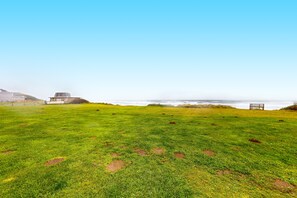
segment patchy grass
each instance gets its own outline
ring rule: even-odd
[[[183,108],[161,107],[125,107],[97,104],[84,104],[86,105],[38,106],[0,106],[0,197],[186,197],[296,197],[297,175],[297,113],[288,111],[255,111],[219,108]]]

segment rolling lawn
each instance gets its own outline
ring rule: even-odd
[[[95,104],[86,105],[30,106],[0,106],[0,197],[6,198],[17,197],[175,197],[297,197],[297,113],[286,111],[255,111],[231,109],[203,108],[141,107],[125,107]]]

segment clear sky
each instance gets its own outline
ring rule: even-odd
[[[297,0],[95,0],[1,0],[0,5],[0,88],[27,93],[45,99],[58,91],[66,91],[93,101],[107,100],[138,99],[280,99],[297,100]]]

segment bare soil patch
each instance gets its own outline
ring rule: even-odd
[[[185,158],[185,154],[181,152],[175,152],[174,155],[175,157],[181,159]]]
[[[167,159],[163,159],[162,158],[161,163],[166,164],[164,163],[169,163],[169,160]]]
[[[134,149],[134,150],[138,155],[143,156],[147,156],[147,155],[146,151],[138,148]]]
[[[45,161],[45,166],[52,166],[60,163],[65,160],[65,159],[61,157],[62,158],[56,158],[49,160],[46,162]]]
[[[219,170],[218,172],[217,170],[217,175],[228,175],[232,173],[230,170]]]
[[[231,147],[232,150],[236,151],[240,151],[242,149],[240,147],[236,146],[235,147]]]
[[[249,139],[249,141],[255,143],[260,144],[262,142],[254,138],[250,138],[252,139]]]
[[[175,122],[169,122],[169,124],[175,125],[177,123]]]
[[[125,149],[129,148],[125,145],[120,146],[121,149]]]
[[[203,150],[203,154],[204,154],[210,157],[215,156],[215,152],[211,150]]]
[[[291,184],[280,179],[276,179],[274,182],[274,186],[279,190],[284,191],[289,191],[294,189],[295,187],[295,186]]]
[[[114,173],[124,168],[125,166],[125,165],[124,161],[120,160],[115,160],[111,162],[106,168],[106,170],[112,173]]]
[[[165,153],[165,149],[161,148],[154,148],[153,147],[152,152],[157,155],[161,155]]]
[[[107,147],[112,147],[113,145],[113,143],[111,142],[104,142],[104,146]]]
[[[113,152],[115,153],[111,153],[111,156],[115,158],[121,156],[119,155],[121,154],[117,153]]]
[[[4,150],[6,151],[1,151],[2,154],[7,155],[11,154],[16,151],[10,150]]]

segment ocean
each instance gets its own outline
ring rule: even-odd
[[[278,110],[280,109],[294,104],[294,101],[270,101],[258,100],[260,101],[252,100],[118,100],[114,101],[100,101],[103,102],[108,103],[116,105],[127,106],[146,106],[150,104],[154,104],[169,105],[175,106],[188,104],[195,105],[203,104],[222,105],[226,105],[234,107],[240,109],[249,109],[250,102],[251,103],[258,103],[265,104],[265,110]]]

